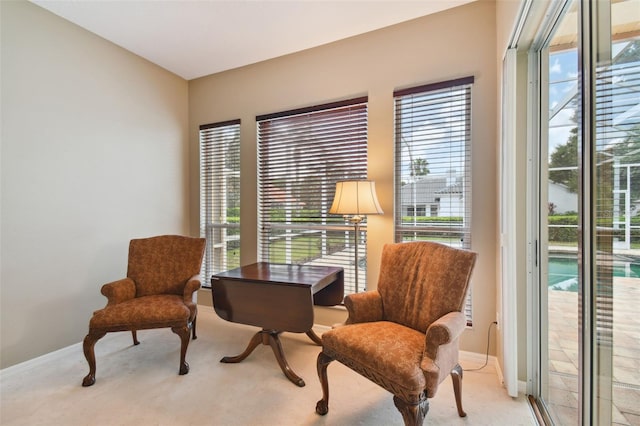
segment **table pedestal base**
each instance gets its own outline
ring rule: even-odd
[[[219,362],[228,363],[239,363],[250,355],[260,343],[271,346],[277,361],[281,369],[287,378],[299,387],[305,387],[305,381],[292,371],[286,360],[279,336],[282,332],[274,330],[263,329],[253,336],[244,352],[236,356],[227,356],[222,358]],[[321,345],[321,338],[312,330],[305,332],[316,345]]]

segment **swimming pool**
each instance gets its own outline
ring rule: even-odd
[[[578,270],[577,257],[569,255],[556,256],[552,254],[549,258],[548,277],[548,285],[549,289],[577,292],[577,280]],[[621,277],[640,278],[640,259],[622,258],[614,260],[613,270],[615,277]]]

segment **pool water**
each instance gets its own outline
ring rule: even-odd
[[[567,257],[558,257],[550,256],[548,267],[548,285],[550,289],[577,292],[577,281],[578,269],[577,258]],[[631,261],[614,260],[613,272],[615,277],[621,277],[640,278],[640,259]]]

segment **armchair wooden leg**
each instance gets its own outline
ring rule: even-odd
[[[422,399],[417,403],[409,403],[395,395],[393,400],[396,407],[402,415],[405,426],[422,426],[424,422],[424,419],[428,412],[429,408],[429,400],[423,395]]]
[[[456,401],[457,410],[460,417],[466,417],[466,413],[464,411],[462,407],[461,392],[463,373],[461,366],[457,364],[450,373],[452,378],[454,393]]]
[[[196,332],[197,314],[196,315],[192,323],[192,340],[196,340],[197,338]]]
[[[323,352],[320,352],[317,359],[317,371],[320,381],[323,393],[323,396],[321,400],[317,402],[316,409],[316,413],[320,415],[324,415],[328,413],[328,407],[329,393],[327,371],[327,367],[334,359],[327,355]]]
[[[171,330],[180,337],[181,341],[181,347],[180,362],[179,375],[186,375],[189,371],[189,366],[185,359],[186,359],[186,355],[187,349],[189,342],[191,333],[189,327],[185,325],[185,326],[176,327],[172,327]]]
[[[139,345],[140,343],[137,338],[137,332],[136,330],[132,330],[133,344],[135,345]]]
[[[83,349],[85,357],[89,365],[90,371],[88,375],[83,379],[82,386],[86,387],[94,384],[95,382],[96,364],[94,348],[95,344],[98,340],[106,335],[106,332],[98,332],[90,330],[83,342]]]

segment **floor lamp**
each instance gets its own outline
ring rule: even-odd
[[[354,265],[355,269],[355,292],[358,293],[358,238],[360,226],[363,216],[373,214],[382,214],[383,212],[377,199],[375,187],[375,182],[368,180],[351,180],[338,182],[337,181],[334,199],[331,207],[329,211],[330,214],[339,214],[344,216],[346,220],[353,224],[355,229],[354,244],[355,261]]]

